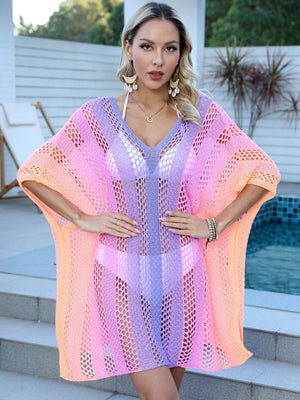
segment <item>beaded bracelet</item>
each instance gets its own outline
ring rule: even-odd
[[[216,222],[214,218],[211,218],[212,221],[215,229],[215,239],[214,240],[218,239],[218,235]]]
[[[206,248],[209,241],[210,242],[216,240],[218,237],[217,227],[216,222],[214,218],[206,218],[206,220],[208,224],[209,232],[209,236],[206,242]]]
[[[209,234],[208,241],[211,242],[209,241],[213,241],[214,235],[214,231],[212,222],[210,218],[206,218],[207,224],[208,222]]]

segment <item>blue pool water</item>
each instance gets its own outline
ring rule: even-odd
[[[245,287],[247,288],[300,295],[300,198],[278,196],[264,204],[261,208],[254,222],[250,233],[247,250],[245,281]]]

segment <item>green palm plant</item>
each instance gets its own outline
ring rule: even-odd
[[[286,99],[286,108],[280,111],[287,115],[288,119],[293,123],[294,123],[296,128],[297,128],[297,123],[300,117],[300,93],[299,91],[296,95],[291,92],[289,92]]]
[[[239,126],[242,126],[243,112],[244,107],[247,106],[247,87],[246,82],[249,65],[245,59],[248,53],[249,52],[242,52],[242,49],[236,47],[236,42],[232,47],[226,46],[225,56],[220,50],[216,50],[217,60],[217,65],[211,75],[218,86],[227,86],[227,95],[232,95],[235,115],[235,119]]]
[[[282,54],[280,49],[275,50],[271,56],[268,45],[266,49],[267,53],[266,62],[257,62],[245,60],[248,55],[248,51],[242,52],[242,48],[237,48],[236,43],[231,47],[226,46],[225,56],[220,50],[217,50],[217,66],[211,75],[217,86],[227,86],[227,94],[232,96],[236,122],[242,129],[243,109],[248,109],[250,113],[249,123],[247,133],[252,138],[258,120],[271,114],[279,112],[297,125],[300,109],[300,94],[294,94],[292,91],[292,83],[296,76],[290,71],[291,60],[285,61],[285,54]],[[279,108],[281,104],[283,108]]]

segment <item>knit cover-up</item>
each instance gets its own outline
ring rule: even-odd
[[[42,209],[50,224],[56,245],[57,275],[56,332],[59,350],[61,377],[73,381],[94,380],[153,368],[165,365],[214,371],[240,365],[253,354],[243,346],[244,277],[246,245],[252,222],[262,203],[275,195],[280,173],[272,160],[260,147],[238,128],[220,106],[205,96],[200,96],[199,108],[203,128],[191,122],[183,122],[180,117],[173,128],[155,148],[147,146],[135,136],[121,116],[113,97],[96,98],[85,103],[73,114],[60,131],[27,159],[18,172],[18,181],[23,189]],[[217,216],[228,204],[232,202],[247,183],[256,184],[269,190],[252,208],[205,247],[206,240],[172,233],[159,220],[169,210],[177,210],[204,218]],[[85,232],[50,209],[22,185],[25,180],[34,180],[56,190],[86,213],[93,215],[109,212],[126,214],[138,222],[141,233],[135,237],[119,238],[111,235]]]

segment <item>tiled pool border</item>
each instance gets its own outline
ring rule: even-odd
[[[252,225],[247,248],[247,257],[251,257],[256,255],[257,251],[262,250],[266,247],[271,246],[290,246],[300,248],[300,197],[298,196],[278,195],[263,204],[258,213]],[[299,291],[295,292],[288,290],[286,294],[277,285],[273,292],[267,285],[262,291],[266,293],[274,293],[283,295],[297,296],[299,302]],[[259,294],[262,290],[260,289],[252,283],[248,289],[249,290],[256,290]],[[263,226],[264,240],[259,240],[258,232],[260,235]],[[246,264],[246,278],[247,276],[247,262]],[[290,234],[292,228],[294,234]]]
[[[267,223],[272,222],[300,224],[300,197],[294,196],[287,196],[279,195],[264,203],[261,207],[253,223],[252,228],[254,229],[259,227]]]

